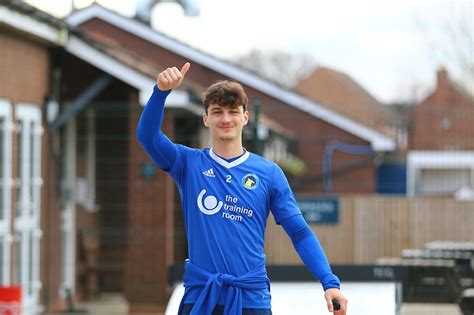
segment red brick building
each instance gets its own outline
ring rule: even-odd
[[[413,114],[412,127],[410,134],[410,150],[428,150],[432,151],[443,150],[452,150],[474,151],[474,128],[472,124],[474,120],[474,98],[449,78],[448,73],[445,69],[440,69],[437,73],[437,85],[433,92],[418,104]]]
[[[409,134],[409,143],[410,151],[408,155],[408,195],[437,195],[448,196],[469,194],[474,195],[474,129],[473,125],[474,115],[474,99],[471,95],[450,79],[445,69],[440,69],[437,73],[437,84],[433,92],[417,105],[412,117],[411,128]]]

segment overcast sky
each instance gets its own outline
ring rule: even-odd
[[[281,50],[311,55],[320,64],[347,73],[381,102],[391,102],[405,99],[412,94],[413,86],[417,87],[418,94],[422,94],[434,85],[436,69],[442,64],[446,66],[453,77],[460,77],[461,73],[453,61],[440,52],[440,47],[453,46],[446,38],[446,24],[456,25],[461,23],[460,18],[467,19],[471,41],[469,51],[472,61],[474,49],[472,45],[474,13],[474,0],[361,0],[357,1],[325,0],[198,0],[201,14],[197,17],[185,17],[180,6],[167,3],[158,4],[153,11],[153,26],[164,33],[208,53],[222,58],[231,59],[252,49]],[[72,0],[27,0],[32,4],[59,17],[67,15],[71,8]],[[137,0],[96,0],[101,4],[126,16],[134,16]],[[81,8],[90,4],[92,0],[74,0],[75,8]]]

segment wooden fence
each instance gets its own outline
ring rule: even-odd
[[[381,257],[399,257],[402,250],[409,248],[422,248],[425,243],[436,240],[459,241],[474,241],[474,201],[460,201],[444,198],[413,198],[369,196],[340,196],[339,201],[339,222],[334,225],[311,225],[326,252],[331,264],[371,264]],[[302,264],[298,256],[282,227],[276,225],[272,216],[270,215],[266,237],[267,264]]]

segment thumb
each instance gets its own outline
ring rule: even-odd
[[[188,71],[190,67],[190,63],[188,62],[186,62],[183,66],[180,72],[181,72],[181,73],[183,77],[184,79],[184,77]]]

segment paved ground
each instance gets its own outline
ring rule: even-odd
[[[89,311],[89,315],[128,315],[128,305],[125,299],[119,294],[108,294],[104,293],[95,299],[90,301],[80,303],[76,304],[78,309],[85,309]],[[462,315],[457,305],[453,304],[429,304],[405,303],[402,307],[401,315]]]
[[[86,302],[77,303],[76,309],[84,309],[90,312],[88,315],[128,315],[128,303],[122,295],[118,294],[113,294],[101,293],[98,297],[93,299]]]

